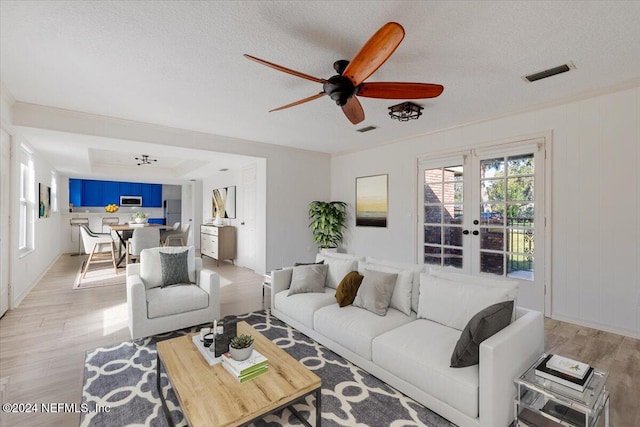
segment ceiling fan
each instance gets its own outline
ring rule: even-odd
[[[261,64],[292,75],[322,84],[323,88],[322,92],[280,107],[270,110],[270,112],[281,110],[302,104],[322,97],[326,94],[339,105],[348,119],[354,124],[364,121],[364,111],[356,95],[364,97],[390,99],[414,99],[433,98],[439,96],[443,91],[444,87],[439,84],[399,82],[379,82],[365,83],[364,81],[369,77],[387,60],[400,44],[404,37],[404,29],[399,23],[389,22],[380,28],[363,46],[350,61],[344,60],[339,60],[334,63],[333,67],[338,74],[326,79],[318,78],[245,54],[245,57]]]

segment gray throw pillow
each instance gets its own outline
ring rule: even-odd
[[[451,359],[451,367],[456,368],[471,366],[479,363],[479,344],[510,324],[514,305],[514,301],[504,301],[487,307],[472,317],[465,327],[454,349]]]
[[[293,267],[291,283],[288,295],[289,296],[300,293],[323,293],[327,273],[328,269],[328,265],[316,264],[312,264],[295,267]]]
[[[387,273],[365,269],[362,273],[364,277],[356,295],[353,306],[363,308],[376,314],[382,316],[386,315],[396,283],[397,277],[397,273]]]
[[[159,252],[161,264],[162,280],[161,286],[163,287],[176,284],[189,284],[190,282],[188,268],[188,251],[182,251],[184,252],[172,253]]]

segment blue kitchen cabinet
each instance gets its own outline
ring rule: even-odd
[[[71,178],[69,180],[69,203],[75,206],[82,206],[82,181],[84,180]]]
[[[104,181],[104,191],[101,205],[105,206],[109,204],[114,204],[119,205],[119,195],[120,197],[119,188],[119,183],[112,181]]]
[[[162,207],[162,184],[142,184],[142,193],[143,207]]]
[[[81,206],[93,207],[94,206],[104,206],[103,202],[103,198],[105,189],[105,181],[89,180],[84,180],[82,184],[82,202]]]

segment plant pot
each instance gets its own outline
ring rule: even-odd
[[[145,218],[135,218],[134,220],[137,224],[141,224],[146,223],[147,219]]]
[[[254,346],[252,343],[252,345],[246,348],[238,349],[231,347],[229,347],[229,351],[232,358],[237,361],[243,361],[249,358],[251,355],[253,351]]]

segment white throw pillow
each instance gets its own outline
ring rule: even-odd
[[[420,274],[425,271],[425,266],[422,264],[405,263],[392,261],[370,257],[366,257],[366,263],[367,263],[396,268],[401,271],[409,270],[413,273],[411,295],[411,309],[417,313],[418,309],[419,296]]]
[[[358,258],[342,254],[338,257],[332,255],[334,254],[318,254],[316,258],[316,262],[323,260],[325,265],[328,265],[328,270],[326,278],[325,286],[336,289],[341,281],[348,273],[357,269],[358,262]]]
[[[364,262],[359,262],[359,273],[364,276],[366,270],[397,274],[397,277],[390,303],[390,307],[394,308],[404,313],[405,315],[410,316],[411,312],[411,299],[413,276],[413,272],[408,270],[401,270],[397,268],[381,265],[371,264]]]
[[[190,283],[196,283],[195,261],[194,246],[187,247],[159,247],[142,250],[140,254],[140,276],[144,284],[146,289],[158,287],[162,285],[162,270],[160,257],[159,253],[179,253],[188,250],[188,255],[187,259]]]
[[[489,306],[497,303],[510,300],[510,290],[505,287],[487,286],[453,281],[423,273],[420,276],[420,292],[418,317],[433,321],[462,331],[473,316],[480,311]]]
[[[287,296],[289,296],[300,293],[323,293],[328,266],[323,264],[313,264],[307,265],[293,267],[291,283]]]
[[[397,274],[393,273],[387,273],[371,270],[364,270],[363,274],[364,278],[358,290],[352,306],[362,308],[381,316],[386,315],[391,299],[397,278]]]

